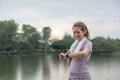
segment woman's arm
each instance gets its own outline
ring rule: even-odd
[[[89,54],[90,50],[87,46],[86,48],[85,48],[81,51],[77,53],[72,53],[68,54],[69,58],[83,58],[87,56]]]
[[[89,54],[90,50],[87,46],[86,48],[83,48],[85,49],[77,53],[72,53],[68,54],[68,57],[67,56],[67,54],[62,53],[59,55],[63,57],[63,59],[68,58],[84,58],[85,57]],[[69,64],[71,61],[72,60],[68,60]]]
[[[67,58],[67,62],[69,66],[71,62],[71,58]]]
[[[59,55],[63,57],[63,59],[68,58],[83,58],[87,56],[90,52],[90,49],[87,47],[85,48],[81,51],[77,53],[71,53],[67,55],[67,54],[62,53]],[[72,61],[68,59],[68,63],[70,63]]]

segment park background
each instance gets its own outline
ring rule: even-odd
[[[90,39],[93,44],[93,52],[89,64],[89,70],[91,74],[93,80],[119,80],[120,76],[119,75],[120,71],[119,69],[120,65],[119,60],[120,62],[120,22],[119,24],[120,18],[120,9],[119,0],[90,0],[92,1],[84,0],[59,0],[61,1],[55,0],[19,0],[0,0],[0,80],[67,80],[68,76],[69,69],[69,65],[67,65],[65,60],[60,60],[58,56],[60,52],[66,52],[70,47],[70,46],[74,40],[72,30],[72,26],[75,22],[79,21],[83,21],[87,26],[89,30],[90,34]]]

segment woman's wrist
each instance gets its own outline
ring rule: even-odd
[[[66,54],[66,57],[69,58],[69,54],[70,53]]]

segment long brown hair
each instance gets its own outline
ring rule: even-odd
[[[72,28],[73,29],[75,27],[79,27],[83,32],[87,31],[86,32],[84,36],[87,38],[89,38],[89,32],[87,27],[86,24],[82,23],[84,22],[79,21],[75,23],[74,24]]]

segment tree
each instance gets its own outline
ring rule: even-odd
[[[106,39],[102,37],[96,37],[92,40],[93,44],[93,51],[96,53],[101,53],[99,54],[104,53],[105,54],[109,53],[114,52],[116,47],[115,42],[116,41],[109,38]]]
[[[50,46],[54,49],[61,50],[65,50],[69,49],[71,45],[74,41],[75,40],[72,36],[71,38],[71,35],[67,34],[65,34],[62,40],[60,40],[53,42],[54,43]]]
[[[32,46],[28,48],[31,48],[28,50],[32,49],[36,49],[40,48],[40,41],[41,37],[39,32],[33,27],[31,25],[27,25],[23,24],[22,28],[22,32],[23,32],[21,36],[22,38],[21,37],[21,42],[27,43],[25,44],[30,46]]]
[[[48,48],[50,44],[50,40],[51,32],[51,28],[49,27],[44,27],[42,31],[43,35],[44,50],[46,51]]]
[[[14,20],[5,21],[7,20],[3,21],[0,21],[0,48],[2,51],[6,51],[15,50],[15,47],[14,47],[16,43],[15,44],[14,39],[16,35],[18,27],[18,26],[17,22],[16,24]]]

